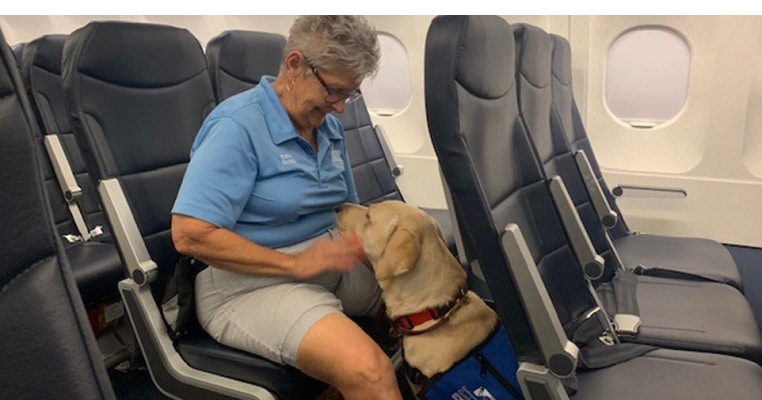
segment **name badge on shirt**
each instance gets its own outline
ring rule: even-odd
[[[279,157],[280,158],[280,162],[284,165],[292,165],[297,163],[296,161],[291,154],[287,153],[281,153]]]
[[[341,150],[339,149],[332,149],[331,153],[332,157],[332,161],[334,165],[339,166],[343,166],[344,163],[341,154]]]

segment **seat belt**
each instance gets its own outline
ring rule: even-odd
[[[592,318],[599,309],[596,307],[565,325],[564,329],[567,334],[579,348],[580,352],[578,368],[587,369],[600,369],[635,358],[655,349],[657,347],[631,343],[623,343],[612,340],[611,334],[598,318]],[[573,387],[573,382],[564,382],[566,387]]]
[[[657,349],[657,347],[647,345],[632,343],[619,343],[614,345],[602,346],[604,345],[594,346],[587,346],[580,349],[578,360],[580,368],[591,370],[605,368],[640,356],[649,352]]]
[[[666,278],[687,280],[708,281],[729,285],[733,283],[728,280],[724,280],[695,273],[674,270],[657,267],[639,265],[632,269],[632,272],[637,275],[660,277]]]
[[[616,313],[614,316],[614,326],[618,334],[632,336],[636,335],[641,322],[640,323],[639,311],[637,301],[637,276],[633,273],[629,271],[623,271],[619,270],[612,281],[616,306]]]

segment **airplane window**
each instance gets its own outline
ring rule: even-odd
[[[411,98],[411,89],[408,54],[403,44],[396,38],[390,34],[383,32],[379,32],[378,36],[382,54],[378,74],[372,79],[367,79],[361,87],[366,104],[371,111],[382,116],[392,116],[406,108]]]
[[[623,122],[635,128],[645,129],[652,128],[673,119],[684,107],[687,99],[690,64],[690,50],[684,38],[673,31],[663,28],[649,27],[632,30],[620,36],[610,47],[607,60],[605,84],[605,98],[609,110]]]

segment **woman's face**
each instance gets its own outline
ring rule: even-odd
[[[293,108],[290,114],[295,123],[302,128],[313,128],[322,124],[327,113],[334,112],[343,113],[345,106],[345,99],[351,94],[357,91],[358,87],[349,71],[339,69],[334,71],[324,70],[311,66],[305,62],[296,80],[293,91]]]

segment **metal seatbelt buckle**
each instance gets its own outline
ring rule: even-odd
[[[620,334],[633,336],[637,334],[641,321],[639,316],[630,314],[616,314],[614,317],[614,326],[618,334]]]
[[[89,234],[91,238],[99,236],[103,234],[103,228],[101,225],[97,225],[91,230],[90,230]]]
[[[71,234],[66,234],[61,236],[69,243],[75,243],[83,241],[82,237],[77,235]]]

